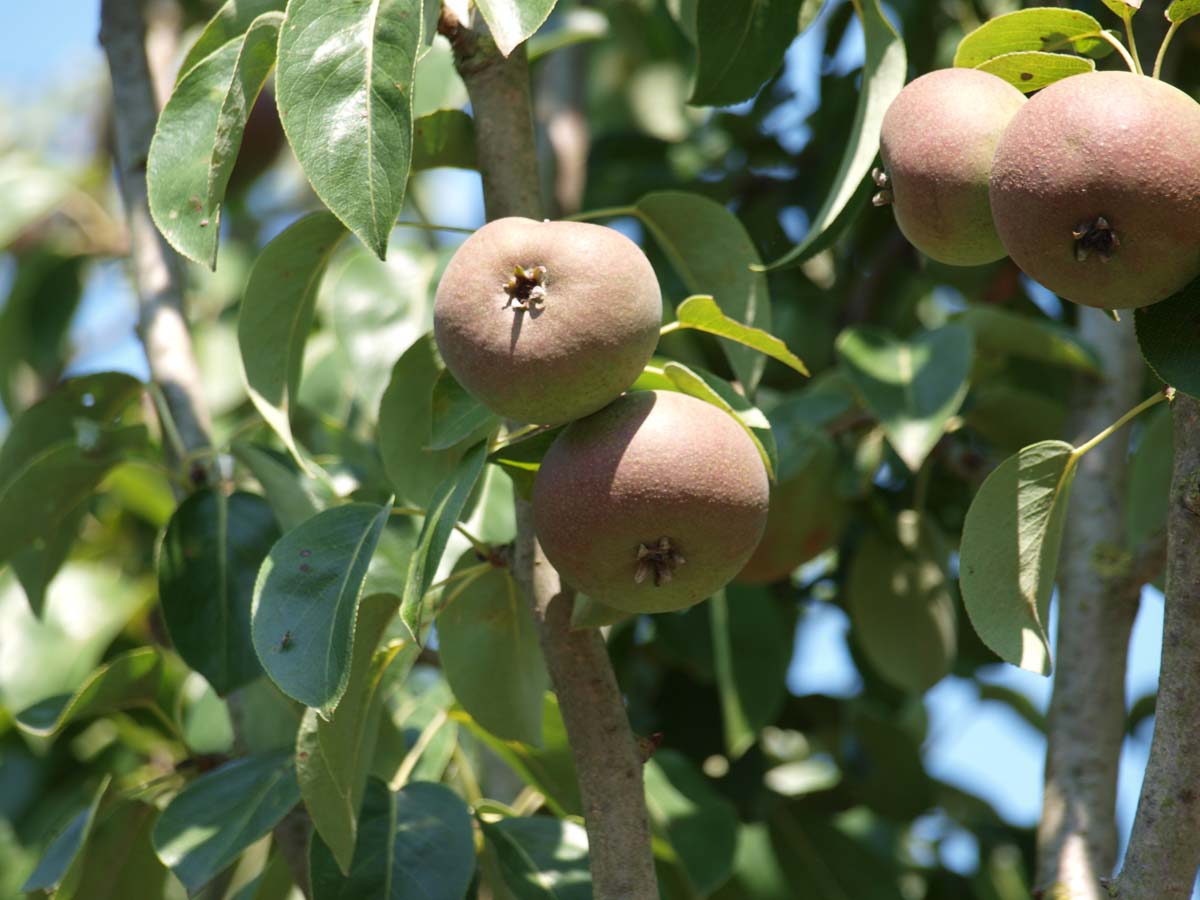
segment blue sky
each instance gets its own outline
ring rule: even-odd
[[[986,797],[1013,823],[1033,824],[1040,810],[1044,745],[1040,735],[1002,704],[979,702],[971,683],[948,677],[926,695],[931,727],[924,755],[933,775]],[[47,93],[59,93],[86,80],[105,77],[102,55],[96,43],[98,0],[38,0],[35,4],[11,1],[0,4],[0,32],[5,50],[0,56],[0,109],[27,109]],[[838,608],[816,603],[805,610],[797,637],[795,660],[787,682],[795,693],[821,692],[845,697],[858,691],[857,678],[846,648],[847,620]],[[90,349],[86,368],[128,367],[144,375],[132,338],[133,304],[117,266],[98,267],[73,333],[83,344],[101,333],[111,336]],[[1148,588],[1135,626],[1127,681],[1129,698],[1138,698],[1156,684],[1162,621],[1162,597]],[[806,107],[818,102],[819,49],[823,40],[817,25],[789,51],[787,77],[798,98],[795,119],[778,123],[781,129],[794,129],[793,139],[799,143],[808,138],[794,123],[802,122]],[[479,213],[477,176],[453,175],[426,196],[451,198],[442,208],[430,211],[439,222],[468,225]],[[1142,729],[1139,741],[1127,741],[1122,765],[1118,804],[1122,843],[1131,824],[1148,747],[1148,729]],[[998,664],[986,673],[987,679],[1024,693],[1043,711],[1047,706],[1050,680]],[[834,65],[838,71],[851,71],[861,60],[861,33],[852,27]],[[969,865],[973,852],[968,838],[952,843],[952,864]],[[0,148],[6,136],[20,145],[20,138],[0,124]]]

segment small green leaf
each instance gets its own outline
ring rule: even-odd
[[[61,892],[68,896],[80,882],[84,865],[84,850],[95,823],[97,811],[110,783],[111,777],[107,775],[96,790],[88,806],[77,814],[62,831],[55,836],[34,871],[21,887],[21,892],[44,891]]]
[[[424,596],[431,583],[456,522],[461,515],[469,497],[481,475],[487,458],[487,443],[482,442],[467,452],[453,473],[438,486],[427,510],[416,548],[410,560],[401,607],[401,618],[416,640],[420,638],[422,626]]]
[[[602,627],[615,624],[630,617],[631,613],[610,607],[581,594],[577,594],[572,612],[571,623],[572,629]]]
[[[993,352],[1070,368],[1091,375],[1101,376],[1103,369],[1093,348],[1081,342],[1074,333],[1049,321],[991,306],[975,305],[955,317],[953,321],[965,326],[972,332],[976,348],[982,352]]]
[[[260,15],[270,12],[283,12],[287,0],[226,0],[206,25],[199,37],[189,50],[181,64],[176,80],[177,85],[197,63],[229,42],[242,37]]]
[[[23,731],[40,736],[53,736],[73,721],[101,716],[120,709],[153,704],[162,678],[162,659],[157,649],[143,647],[125,653],[95,670],[73,694],[50,697],[16,714],[16,723]]]
[[[593,892],[586,830],[575,822],[541,816],[505,818],[495,823],[480,821],[484,837],[495,850],[503,881],[516,900],[592,900]]]
[[[870,194],[860,189],[878,154],[881,124],[886,111],[904,86],[907,73],[907,58],[903,41],[887,19],[878,0],[856,0],[855,7],[862,21],[865,44],[865,54],[861,88],[853,122],[839,168],[824,202],[812,219],[808,232],[800,244],[766,268],[773,269],[799,265],[827,247],[853,217],[851,203],[857,194],[864,197]]]
[[[754,443],[762,459],[769,478],[774,481],[777,464],[776,450],[769,423],[764,415],[729,385],[721,386],[721,380],[709,373],[702,373],[676,362],[668,362],[663,370],[673,389],[705,401],[723,410],[737,420]]]
[[[1051,664],[1047,624],[1070,488],[1075,472],[1074,447],[1061,441],[1046,441],[1029,446],[1003,462],[983,483],[972,502],[964,524],[960,555],[960,583],[964,604],[974,628],[984,643],[1004,660],[1039,674],[1049,674]]]
[[[1117,15],[1126,20],[1132,17],[1141,8],[1142,0],[1102,0],[1105,6]]]
[[[845,595],[854,635],[869,661],[885,680],[904,690],[919,694],[931,687],[948,672],[956,650],[956,620],[954,606],[942,569],[928,554],[917,536],[920,521],[908,510],[900,518],[901,539],[871,530],[860,542],[850,568]],[[897,640],[897,634],[904,634],[904,641]]]
[[[341,900],[352,897],[379,900],[463,900],[476,868],[472,821],[465,803],[447,786],[426,782],[411,783],[394,793],[381,781],[369,779],[358,824],[358,840],[349,874],[342,875],[331,853],[319,836],[314,836],[309,852],[313,900]]]
[[[147,163],[147,184],[151,214],[160,232],[175,249],[188,258],[215,269],[224,194],[240,148],[245,124],[274,61],[282,13],[266,12],[252,23],[241,40],[232,40],[196,64],[179,82],[158,120]]]
[[[248,847],[268,833],[301,798],[290,753],[275,753],[239,758],[203,775],[176,795],[162,812],[153,830],[153,840],[157,854],[189,891],[196,891],[228,866]]]
[[[414,142],[411,168],[413,172],[442,167],[477,169],[475,150],[475,133],[473,121],[463,110],[439,110],[419,118],[414,122],[413,137]]]
[[[437,618],[438,647],[444,674],[458,701],[479,724],[499,737],[540,747],[544,696],[549,680],[539,647],[535,623],[520,590],[507,569],[492,567],[470,582],[456,582],[447,588],[447,604]],[[455,567],[454,574],[481,564],[473,551],[466,552]]]
[[[790,352],[783,341],[764,330],[747,326],[725,315],[711,296],[697,295],[685,299],[675,311],[680,327],[702,331],[737,342],[784,364],[806,376],[811,375],[802,360]]]
[[[980,70],[999,77],[1025,93],[1031,93],[1069,76],[1095,71],[1094,60],[1064,54],[1035,51],[1021,51],[996,56],[975,67]]]
[[[847,329],[837,339],[837,352],[847,374],[861,395],[866,406],[879,420],[893,449],[911,471],[916,472],[943,434],[951,417],[957,413],[966,394],[973,353],[972,335],[964,326],[952,324],[930,331],[924,331],[908,342],[898,340],[886,333],[868,327]]]
[[[747,0],[743,3],[724,0],[698,0],[695,16],[695,41],[697,49],[696,77],[692,95],[688,102],[694,105],[724,106],[747,100],[754,96],[762,85],[780,69],[784,54],[799,31],[801,0]]]
[[[423,20],[421,0],[290,0],[279,40],[276,97],[282,126],[304,173],[325,205],[381,259],[385,256],[389,235],[402,207],[412,154],[414,72],[422,40]]]
[[[751,267],[761,265],[761,259],[749,235],[737,217],[723,206],[698,194],[678,191],[663,191],[645,195],[636,203],[635,211],[691,292],[713,297],[724,313],[738,323],[768,331],[771,326],[771,312],[767,281],[763,274],[751,271]],[[748,395],[752,396],[766,362],[756,350],[736,344],[721,343],[722,349],[738,379]]]
[[[301,794],[315,828],[345,874],[349,872],[357,836],[358,819],[377,736],[384,678],[394,663],[398,668],[416,661],[416,644],[395,642],[376,654],[375,648],[398,607],[398,597],[381,593],[363,598],[355,627],[355,637],[347,689],[332,720],[324,721],[312,708],[306,711],[296,738],[296,768]]]
[[[957,67],[979,67],[984,63],[1002,55],[1024,51],[1079,53],[1097,58],[1105,56],[1114,49],[1100,34],[1103,28],[1100,22],[1088,14],[1076,10],[1047,7],[1040,7],[1015,11],[992,18],[966,35],[958,45],[953,64]]]
[[[732,871],[737,841],[738,817],[733,804],[718,792],[685,756],[673,750],[660,750],[645,764],[645,776],[647,809],[655,829],[665,835],[687,875],[691,887],[698,895],[707,896],[727,881]]]
[[[285,694],[317,710],[328,720],[347,686],[360,595],[368,566],[390,514],[390,507],[356,502],[326,510],[284,535],[271,549],[258,574],[254,590],[252,629],[254,648],[269,677]]]
[[[228,495],[217,488],[197,491],[181,503],[167,527],[158,556],[159,594],[163,615],[175,649],[189,666],[203,675],[221,697],[262,674],[251,640],[251,609],[255,582],[260,566],[280,534],[271,509],[262,498],[241,491]]]
[[[333,251],[345,235],[345,228],[329,213],[314,213],[292,224],[263,249],[250,273],[239,314],[238,339],[248,393],[258,412],[279,437],[301,466],[306,469],[291,431],[290,415],[299,387],[305,345],[311,328],[318,287]]]
[[[1200,0],[1173,0],[1164,13],[1167,20],[1173,24],[1177,24],[1195,16],[1200,14]]]
[[[1156,375],[1166,383],[1194,397],[1200,398],[1200,343],[1194,338],[1200,331],[1200,278],[1197,278],[1179,293],[1163,301],[1136,310],[1134,316],[1138,341],[1144,358]]]
[[[522,42],[532,36],[545,21],[558,0],[476,0],[476,5],[486,22],[501,53],[506,57]]]
[[[430,450],[443,450],[448,449],[473,437],[477,440],[484,438],[499,426],[501,420],[486,407],[465,391],[448,370],[443,370],[434,384],[431,401],[431,438],[429,446]]]
[[[564,48],[602,40],[610,35],[610,27],[608,17],[598,10],[587,8],[576,8],[568,10],[559,17],[554,28],[533,35],[527,44],[528,59],[531,64],[548,55]]]

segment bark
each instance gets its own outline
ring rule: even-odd
[[[1200,862],[1200,712],[1200,572],[1200,401],[1180,393],[1174,401],[1174,465],[1169,506],[1165,614],[1160,675],[1153,739],[1130,842],[1115,893],[1122,900],[1189,900]]]
[[[574,596],[545,558],[535,537],[529,503],[516,497],[517,536],[512,568],[529,601],[538,625],[540,641],[565,724],[576,767],[588,835],[595,900],[656,900],[658,895],[644,795],[642,764],[603,638],[596,629],[571,630],[570,619]],[[475,121],[477,148],[488,220],[516,215],[539,219],[543,216],[530,98],[528,66],[523,45],[504,59],[483,29],[468,28],[445,9],[439,26],[453,46],[457,67],[468,89]]]
[[[1125,506],[1129,428],[1123,428],[1082,457],[1072,490],[1059,577],[1059,615],[1054,689],[1049,709],[1044,801],[1038,832],[1037,884],[1048,897],[1068,896],[1074,900],[1101,900],[1106,894],[1101,881],[1111,874],[1116,861],[1115,803],[1119,757],[1125,729],[1125,677],[1128,642],[1141,588],[1140,572],[1132,571],[1125,546]],[[1104,362],[1104,379],[1079,384],[1072,432],[1079,442],[1098,434],[1143,399],[1143,365],[1129,315],[1118,325],[1100,310],[1080,310],[1079,336],[1094,347]]]

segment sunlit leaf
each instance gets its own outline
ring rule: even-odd
[[[506,57],[522,42],[534,34],[547,18],[558,0],[476,0],[476,5],[483,16],[501,53]]]
[[[143,647],[125,653],[97,669],[73,694],[50,697],[17,713],[16,722],[23,731],[42,736],[55,735],[73,721],[100,716],[121,709],[153,703],[162,678],[162,657],[155,648]]]
[[[979,64],[977,69],[999,77],[1025,93],[1030,93],[1041,89],[1054,82],[1073,75],[1094,71],[1095,63],[1090,59],[1062,54],[1037,51],[1023,51],[999,55]]]
[[[211,18],[184,58],[176,79],[177,85],[199,61],[231,41],[243,36],[254,20],[264,13],[275,11],[283,12],[287,0],[226,0]]]
[[[1039,7],[1017,11],[994,17],[967,34],[960,42],[954,57],[955,67],[976,67],[1001,55],[1023,51],[1072,52],[1103,58],[1114,49],[1101,35],[1102,24],[1093,17],[1081,11],[1048,7]]]
[[[484,837],[495,850],[504,883],[516,900],[590,900],[593,896],[586,829],[574,822],[547,817],[513,817],[494,822],[480,821]]]
[[[698,295],[687,298],[675,311],[680,327],[702,331],[737,342],[781,362],[804,375],[810,374],[802,360],[789,351],[785,343],[763,329],[748,327],[724,314],[712,297]]]
[[[43,890],[69,894],[75,889],[82,875],[84,859],[83,852],[95,823],[97,811],[110,783],[110,777],[105,777],[94,793],[88,806],[77,814],[62,831],[55,836],[33,872],[21,887],[22,892]]]
[[[785,52],[798,32],[800,22],[801,0],[697,0],[695,16],[695,40],[697,48],[696,80],[689,104],[719,106],[732,104],[752,98],[764,82],[780,69]]]
[[[1166,17],[1172,24],[1180,23],[1190,18],[1200,14],[1200,0],[1173,0],[1164,13]]]

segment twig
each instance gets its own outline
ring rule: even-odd
[[[1152,745],[1123,871],[1117,881],[1115,895],[1124,900],[1186,900],[1190,898],[1200,860],[1200,730],[1195,726],[1200,717],[1200,616],[1200,401],[1180,393],[1174,402],[1175,455],[1169,507],[1165,613],[1160,674]]]
[[[588,834],[595,900],[657,900],[658,895],[644,795],[642,765],[603,638],[596,629],[570,630],[573,595],[546,560],[534,534],[530,504],[515,497],[517,527],[513,573],[528,598],[537,621],[541,646],[558,699],[575,761]],[[459,72],[467,86],[475,118],[477,147],[488,219],[517,215],[540,219],[543,215],[531,113],[528,66],[523,45],[503,59],[485,31],[468,28],[444,9],[438,28],[451,42]]]

